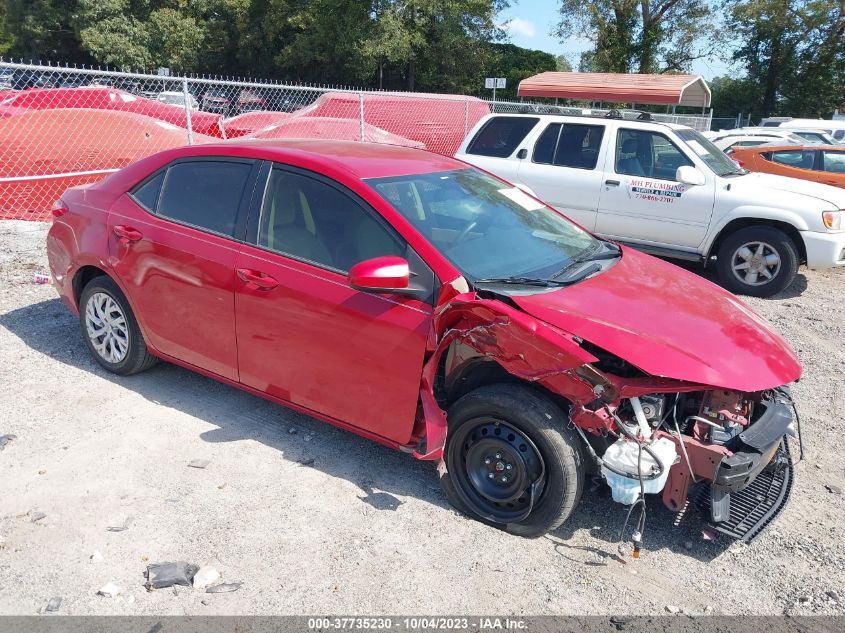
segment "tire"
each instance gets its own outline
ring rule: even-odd
[[[720,282],[726,288],[734,293],[758,297],[768,297],[780,292],[790,285],[796,276],[799,264],[799,256],[797,247],[793,240],[784,232],[771,226],[750,226],[739,230],[727,237],[718,249],[716,266]],[[743,269],[735,270],[734,266],[749,265]],[[770,264],[776,260],[776,264]]]
[[[569,426],[569,416],[548,398],[524,386],[511,384],[494,384],[481,387],[463,396],[448,409],[449,428],[444,453],[444,467],[439,468],[441,485],[451,504],[464,514],[519,536],[536,538],[556,528],[570,516],[582,493],[584,478],[584,462],[580,440]],[[512,480],[505,483],[499,480],[508,476]],[[533,500],[530,491],[535,480]]]
[[[127,299],[115,282],[107,276],[100,276],[91,280],[84,288],[80,297],[80,323],[82,334],[88,349],[101,366],[113,373],[124,376],[134,374],[145,370],[156,364],[157,359],[149,353],[138,325]],[[97,325],[104,325],[108,328],[105,334],[95,335],[103,329]]]

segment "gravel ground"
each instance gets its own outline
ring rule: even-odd
[[[840,411],[844,410],[845,271],[804,271],[793,286],[775,299],[748,301],[784,334],[800,355],[806,374],[793,390],[802,416],[807,459],[798,466],[791,504],[772,527],[749,546],[723,539],[703,540],[699,521],[689,513],[677,528],[657,498],[650,501],[645,555],[622,563],[616,556],[618,534],[626,509],[611,502],[606,487],[588,488],[573,518],[554,534],[533,541],[513,537],[455,514],[438,488],[434,467],[183,369],[163,364],[135,377],[121,378],[106,374],[88,355],[77,324],[49,285],[34,285],[35,272],[47,271],[43,225],[8,221],[0,223],[0,434],[16,434],[0,455],[0,614],[35,614],[53,597],[62,597],[62,614],[228,614],[377,613],[651,614],[670,612],[739,614],[845,614],[845,504]],[[234,594],[207,594],[185,587],[148,592],[143,587],[146,563],[173,560],[214,565],[225,582],[244,583]],[[96,595],[110,581],[124,590],[116,599]],[[192,459],[210,460],[205,469],[187,467]]]

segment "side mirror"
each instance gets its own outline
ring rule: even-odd
[[[349,270],[348,281],[351,287],[366,292],[401,292],[409,288],[410,274],[409,264],[404,258],[396,256],[380,256],[357,263]]]
[[[700,185],[704,185],[706,181],[704,174],[698,169],[696,167],[685,165],[677,168],[676,175],[676,180],[681,183],[695,186]]]

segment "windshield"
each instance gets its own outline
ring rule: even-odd
[[[542,203],[529,196],[519,189],[473,168],[452,171],[370,179],[366,182],[394,207],[456,267],[471,280],[514,277],[549,278],[573,261],[599,249],[601,244],[597,239]]]
[[[718,176],[722,176],[746,173],[736,165],[737,164],[698,131],[690,129],[681,129],[676,131],[677,136]]]

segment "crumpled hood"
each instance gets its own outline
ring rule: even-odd
[[[762,318],[728,292],[688,271],[625,247],[621,260],[605,272],[572,286],[549,292],[511,298],[526,312],[552,325],[584,339],[626,360],[649,374],[744,392],[755,392],[791,383],[802,375],[798,359],[786,341]]]
[[[730,179],[731,186],[740,190],[748,189],[748,194],[760,197],[760,192],[765,190],[815,198],[822,206],[824,210],[829,210],[845,208],[845,190],[830,185],[773,174],[759,173],[750,173],[741,177]],[[794,202],[774,194],[774,202],[780,201],[783,206],[788,206]]]

